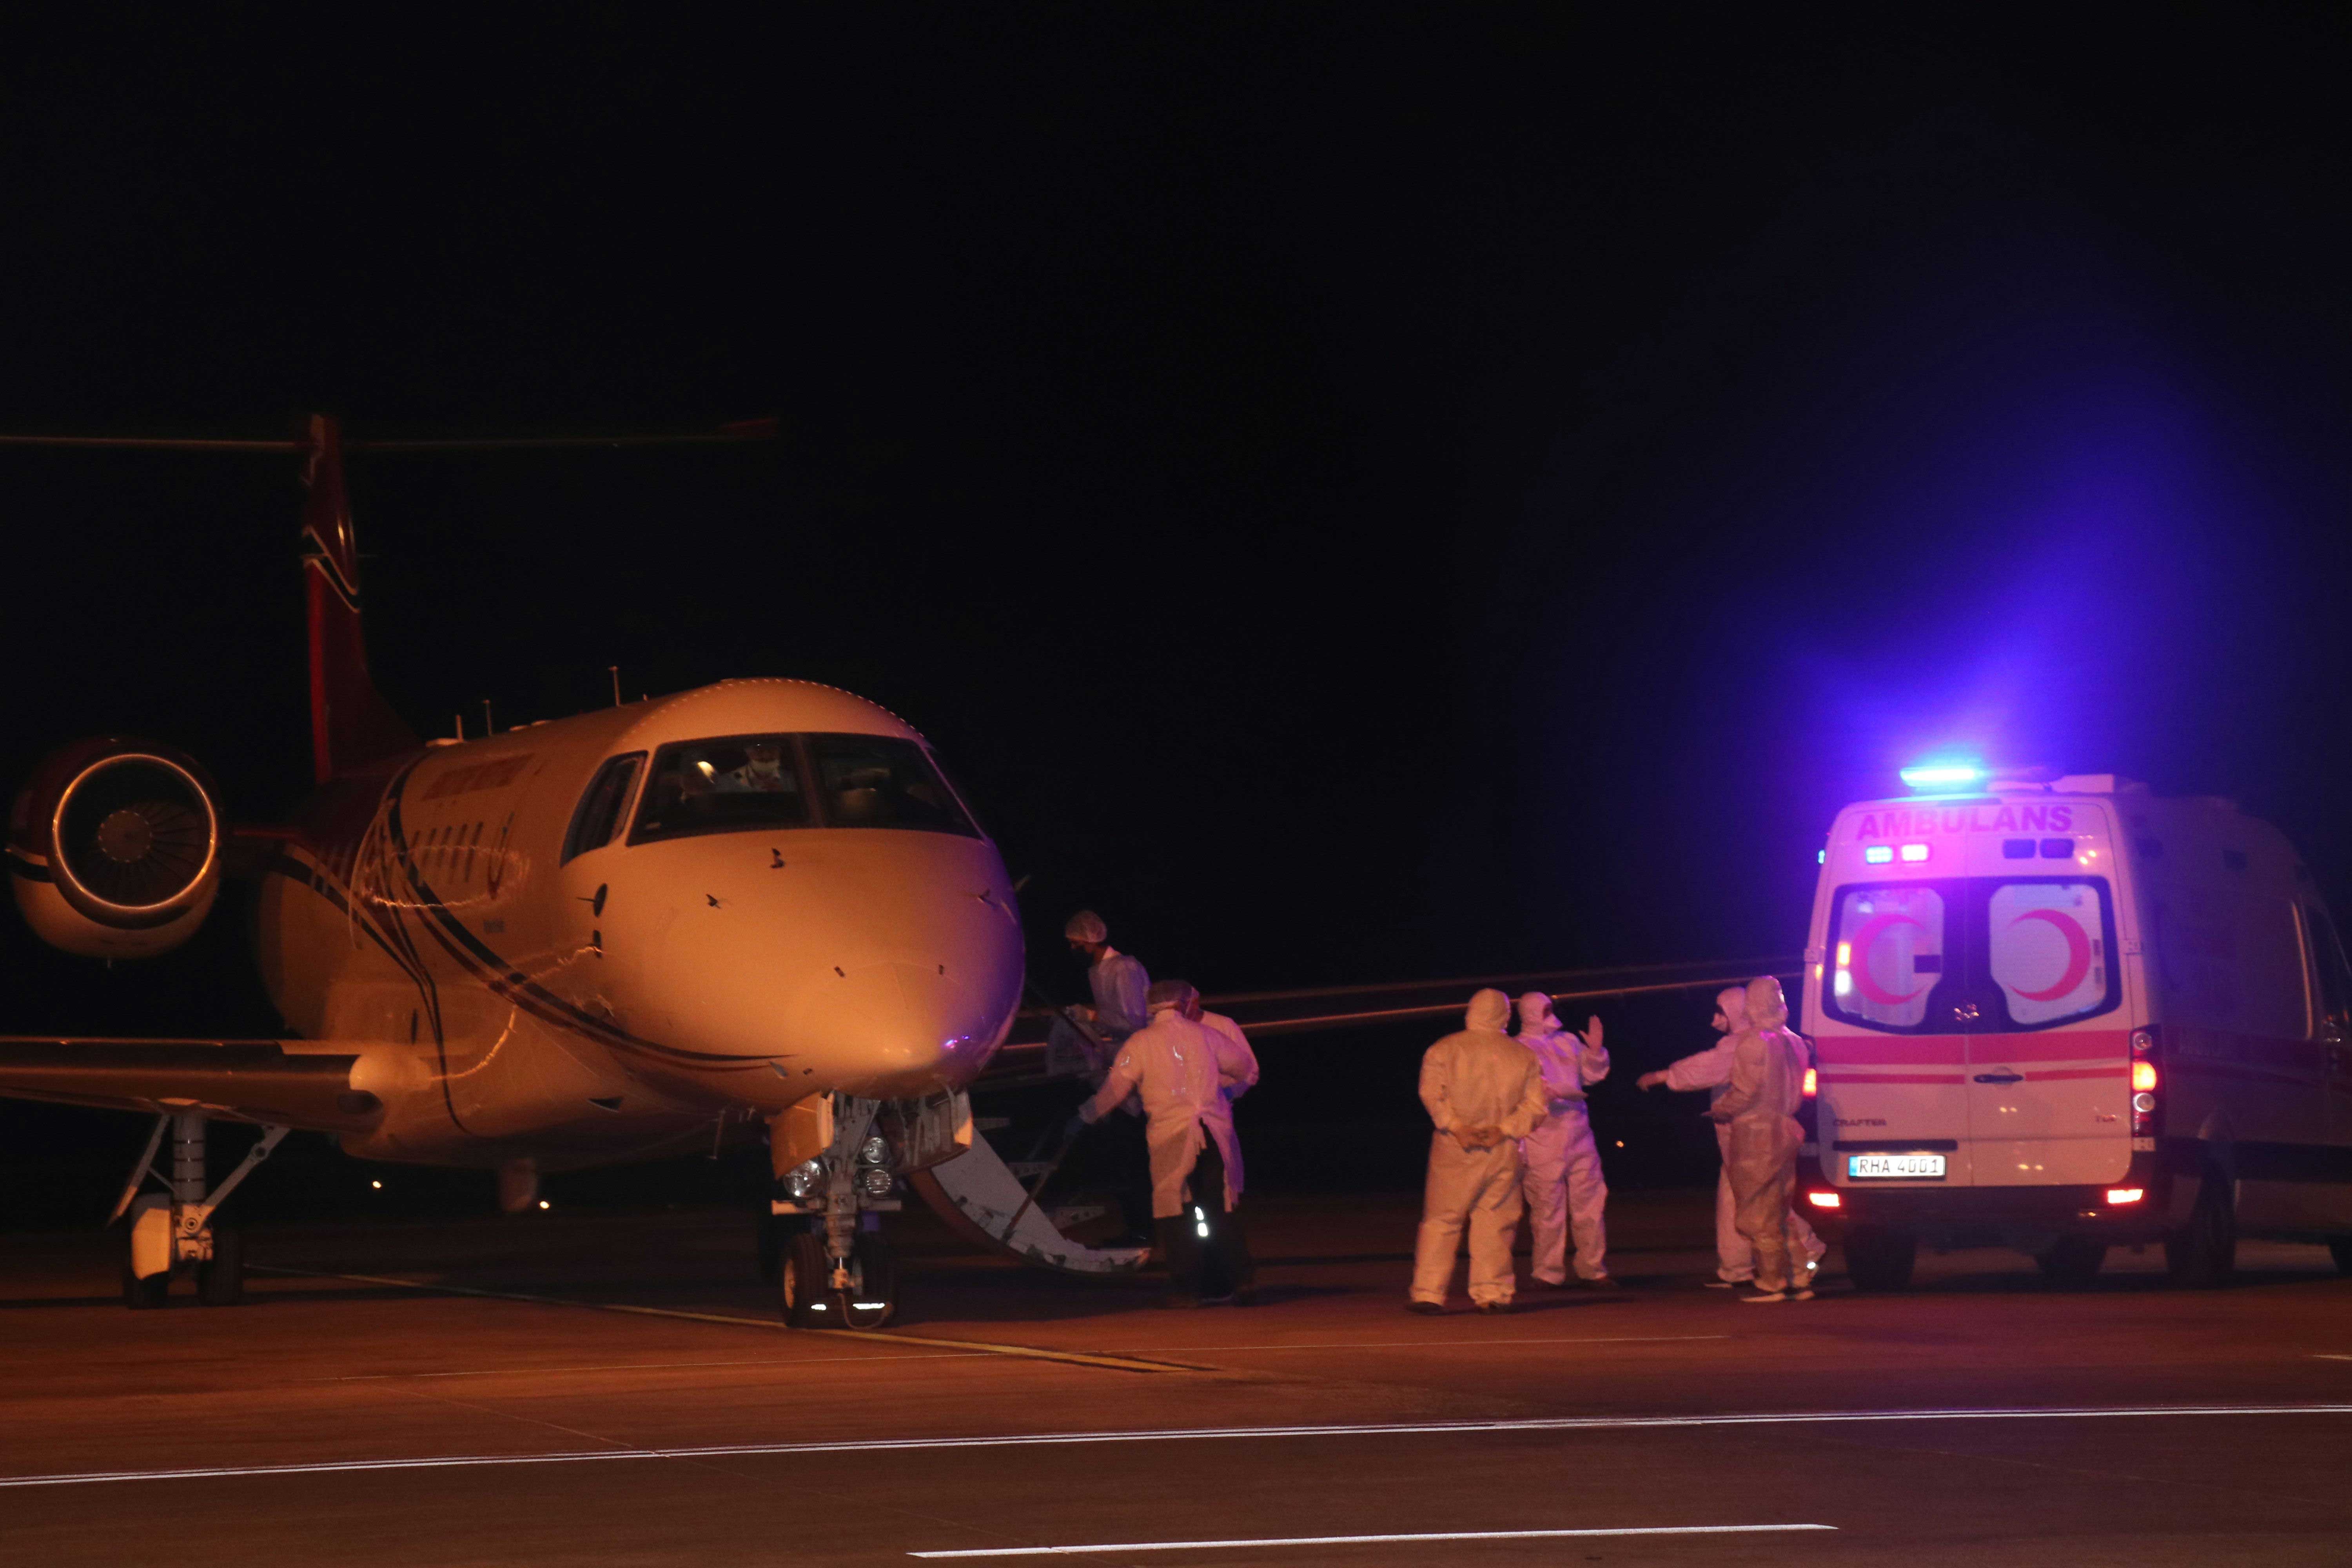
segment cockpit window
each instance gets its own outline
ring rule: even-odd
[[[891,828],[980,836],[920,744],[907,739],[852,734],[739,736],[677,743],[656,752],[630,843],[704,834],[825,826]]]
[[[904,739],[852,734],[821,734],[806,736],[827,826],[837,827],[882,827],[942,832],[977,837],[978,832],[919,743]]]
[[[600,769],[578,805],[566,838],[561,860],[567,862],[577,855],[605,846],[614,836],[646,754],[641,752],[610,759]]]
[[[791,736],[751,736],[692,742],[665,746],[657,753],[630,842],[721,832],[803,827],[814,825],[796,748]]]

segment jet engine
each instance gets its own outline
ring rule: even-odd
[[[159,956],[184,943],[207,916],[218,890],[223,831],[215,787],[196,763],[173,749],[123,737],[102,737],[70,744],[46,758],[16,797],[11,813],[5,853],[16,904],[35,932],[53,946],[76,954],[113,959]]]

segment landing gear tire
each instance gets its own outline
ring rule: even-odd
[[[898,1283],[896,1259],[887,1241],[876,1233],[860,1233],[855,1243],[849,1267],[854,1287],[848,1293],[835,1292],[837,1314],[844,1327],[866,1330],[883,1328],[895,1317]]]
[[[1909,1288],[1916,1260],[1916,1240],[1910,1233],[1864,1226],[1850,1230],[1843,1243],[1848,1274],[1857,1292],[1899,1291]]]
[[[2079,1237],[2069,1236],[2057,1238],[2049,1248],[2036,1255],[2036,1263],[2046,1282],[2059,1289],[2080,1289],[2089,1284],[2097,1275],[2105,1261],[2107,1246]]]
[[[197,1268],[198,1299],[206,1306],[236,1306],[242,1302],[243,1268],[241,1227],[233,1221],[215,1220],[212,1226],[213,1257]]]
[[[781,1237],[779,1278],[783,1321],[789,1328],[812,1328],[835,1326],[828,1321],[837,1315],[831,1310],[830,1268],[823,1233],[803,1228]]]
[[[2327,1244],[2330,1253],[2340,1272],[2352,1276],[2352,1237],[2339,1237],[2330,1239]]]
[[[2215,1289],[2226,1283],[2233,1272],[2236,1240],[2234,1207],[2228,1180],[2219,1172],[2209,1168],[2200,1180],[2197,1198],[2187,1225],[2167,1236],[2164,1248],[2170,1279],[2175,1286],[2189,1289]]]
[[[762,1212],[757,1217],[756,1242],[756,1268],[761,1283],[772,1286],[781,1285],[786,1242],[783,1218],[770,1212]]]
[[[126,1266],[122,1272],[124,1305],[131,1310],[153,1310],[163,1308],[167,1300],[170,1280],[169,1272],[142,1277],[138,1275]]]

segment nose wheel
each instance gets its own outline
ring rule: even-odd
[[[823,1231],[811,1226],[793,1235],[784,1249],[780,1282],[782,1314],[788,1327],[871,1330],[886,1326],[895,1315],[898,1291],[897,1267],[887,1241],[877,1233],[860,1233],[845,1268],[848,1277],[845,1288],[836,1281]]]

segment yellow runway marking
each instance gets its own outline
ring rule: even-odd
[[[1210,1353],[1321,1350],[1355,1350],[1397,1348],[1429,1350],[1506,1350],[1519,1346],[1715,1342],[1734,1338],[1727,1333],[1692,1336],[1636,1336],[1581,1338],[1497,1338],[1489,1340],[1449,1342],[1349,1342],[1186,1346],[1192,1353]]]
[[[842,1329],[788,1329],[779,1321],[620,1303],[591,1301],[399,1279],[247,1264],[247,1271],[354,1282],[467,1297],[762,1329],[782,1332],[846,1338],[862,1343],[902,1345],[1051,1362],[1138,1373],[1210,1372],[1217,1369],[1192,1363],[1044,1349],[1037,1347]]]

